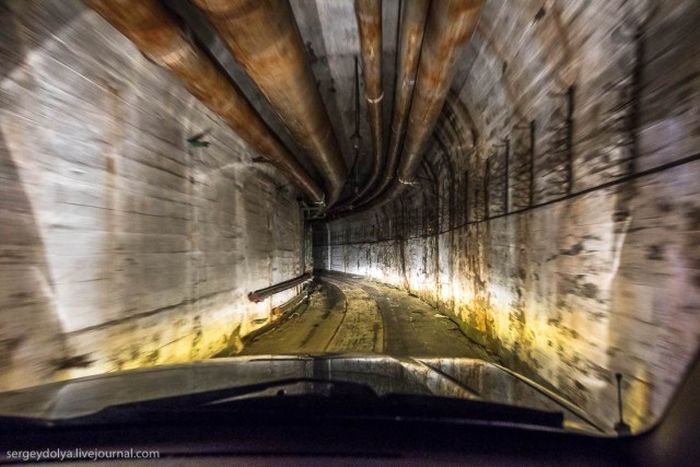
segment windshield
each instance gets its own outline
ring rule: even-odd
[[[416,403],[441,420],[450,418],[443,400],[463,402],[452,418],[508,420],[532,428],[532,413],[562,414],[558,429],[608,436],[639,434],[659,422],[698,350],[700,330],[700,125],[698,73],[700,5],[694,0],[667,2],[550,2],[446,1],[362,2],[344,1],[249,2],[235,14],[208,1],[117,0],[27,1],[0,4],[0,416],[55,420],[85,417],[150,401],[176,401],[183,411],[202,407],[180,396],[213,394],[207,408],[256,410],[277,394],[309,396],[329,411],[346,390],[373,403],[358,407],[408,409]]]

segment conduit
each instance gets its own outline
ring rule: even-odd
[[[477,22],[482,0],[442,0],[432,2],[417,74],[402,157],[397,174],[399,181],[411,182],[428,145],[436,123],[440,115],[453,78],[460,47],[469,40]]]
[[[395,178],[395,173],[398,167],[400,148],[405,134],[407,118],[411,103],[425,27],[430,0],[412,0],[402,2],[401,22],[397,58],[397,74],[394,92],[394,103],[390,139],[387,155],[384,176],[381,181],[367,201],[381,194]]]
[[[151,60],[166,69],[183,82],[188,91],[219,116],[245,141],[280,170],[315,203],[321,204],[325,201],[323,192],[257,113],[239,89],[226,77],[203,51],[188,41],[170,14],[155,0],[85,0],[86,4],[92,8],[135,44],[138,49]]]
[[[361,199],[375,187],[380,175],[383,164],[383,124],[382,102],[383,98],[382,75],[382,0],[355,0],[355,12],[357,20],[363,69],[364,91],[371,132],[373,157],[370,174],[366,184],[360,191],[353,201]]]
[[[440,0],[431,2],[416,78],[401,159],[397,173],[397,178],[382,196],[366,208],[378,206],[394,199],[402,193],[406,186],[414,183],[415,174],[426,151],[453,79],[461,47],[468,41],[476,25],[483,1],[479,0]]]
[[[292,136],[307,153],[325,181],[326,203],[328,207],[336,203],[346,182],[347,170],[326,110],[321,98],[291,7],[287,0],[193,0],[199,7],[203,9],[234,57],[259,88]]]

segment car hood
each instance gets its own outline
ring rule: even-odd
[[[582,411],[554,393],[501,366],[478,359],[460,358],[395,358],[387,356],[342,354],[338,355],[268,355],[210,359],[186,364],[168,365],[112,373],[70,380],[1,393],[0,398],[0,415],[39,418],[47,420],[55,420],[89,415],[111,406],[287,379],[302,378],[351,382],[367,385],[378,394],[409,394],[474,399],[551,411],[561,411],[569,423],[596,427],[596,423],[588,419]]]

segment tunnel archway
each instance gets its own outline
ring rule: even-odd
[[[292,331],[298,342],[336,350],[354,342],[364,351],[409,348],[391,335],[393,325],[409,343],[411,322],[434,341],[455,342],[556,392],[608,428],[614,425],[618,400],[615,374],[624,375],[624,408],[635,431],[650,425],[663,411],[698,348],[700,294],[698,241],[700,197],[698,50],[700,9],[693,0],[616,2],[421,0],[283,2],[281,9],[259,7],[274,4],[245,1],[247,22],[228,10],[234,2],[137,0],[29,1],[1,5],[0,148],[2,188],[0,349],[7,349],[0,363],[2,390],[64,378],[239,354],[260,345],[285,324],[301,322],[312,328]],[[314,270],[328,288],[307,281]],[[401,315],[392,300],[407,308]]]

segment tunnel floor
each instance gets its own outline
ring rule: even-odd
[[[325,274],[320,277],[319,284],[306,303],[299,306],[278,325],[250,340],[238,355],[313,353],[379,353],[399,357],[457,357],[488,358],[486,351],[468,339],[454,322],[433,307],[408,293],[379,283],[341,274]]]

